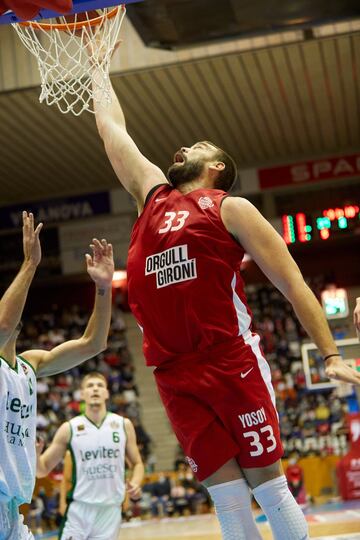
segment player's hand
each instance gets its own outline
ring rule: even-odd
[[[86,50],[89,57],[89,61],[91,66],[96,67],[99,63],[103,63],[108,54],[108,48],[106,45],[106,40],[104,40],[103,35],[101,29],[96,34],[96,36],[91,40],[89,36],[85,35]],[[111,53],[111,59],[119,46],[123,43],[123,39],[116,40],[116,42]],[[93,57],[97,59],[97,62],[92,60]]]
[[[135,501],[141,498],[141,486],[131,481],[127,481],[126,488],[130,499]]]
[[[90,276],[99,288],[107,288],[111,287],[113,278],[114,268],[113,250],[112,245],[107,243],[106,239],[102,239],[100,243],[99,239],[94,238],[90,246],[92,250],[92,256],[88,254],[85,255],[86,258],[87,270]]]
[[[354,310],[353,317],[354,324],[359,338],[360,340],[360,298],[359,296],[356,300],[356,306]]]
[[[325,364],[326,364],[325,373],[328,378],[333,379],[347,383],[358,385],[360,385],[360,373],[345,363],[343,359],[339,356],[335,356],[328,359]]]
[[[40,263],[41,257],[41,246],[39,238],[39,234],[43,226],[40,222],[34,230],[34,217],[32,213],[28,213],[25,211],[23,211],[23,240],[24,262],[29,263],[36,266]]]

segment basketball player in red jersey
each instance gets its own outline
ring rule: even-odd
[[[130,306],[143,333],[144,353],[148,366],[156,366],[154,373],[161,397],[174,430],[194,472],[211,494],[225,540],[256,540],[261,538],[252,518],[249,488],[266,515],[276,540],[304,540],[309,537],[305,518],[290,492],[280,462],[283,453],[269,367],[261,351],[258,335],[252,332],[251,313],[247,305],[239,266],[246,250],[264,273],[292,304],[299,319],[324,356],[327,376],[356,384],[360,384],[360,375],[342,362],[320,305],[304,281],[283,240],[252,204],[245,199],[226,195],[236,177],[236,165],[227,154],[211,142],[203,141],[177,150],[167,178],[160,169],[143,156],[128,133],[122,109],[113,91],[111,104],[106,108],[95,103],[97,126],[109,159],[121,183],[136,199],[139,217],[133,229],[128,257],[128,281]],[[94,68],[92,77],[96,80],[99,75]]]

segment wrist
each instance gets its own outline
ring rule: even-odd
[[[96,294],[98,294],[100,296],[105,296],[111,289],[111,284],[102,284],[96,283]]]
[[[330,359],[335,358],[341,358],[342,355],[338,353],[331,353],[323,357],[323,359],[325,362]]]
[[[21,269],[28,272],[35,272],[37,268],[38,264],[33,261],[29,260],[24,260],[22,265]]]

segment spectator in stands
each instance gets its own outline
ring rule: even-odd
[[[173,510],[175,515],[184,515],[185,511],[190,512],[189,505],[189,497],[184,486],[182,484],[180,480],[176,479],[173,486],[171,487],[171,491],[170,493],[173,506]]]
[[[174,471],[179,471],[183,468],[181,467],[186,467],[187,465],[183,451],[179,444],[177,444],[175,456],[174,465]]]
[[[303,470],[298,463],[298,455],[295,453],[290,456],[288,467],[285,472],[289,487],[289,488],[292,493],[298,504],[306,504],[306,495],[304,483],[304,475]]]
[[[163,473],[159,473],[157,480],[153,483],[151,491],[152,497],[151,511],[153,516],[158,516],[162,517],[167,515],[172,512],[172,505],[170,497],[171,493],[171,485],[169,477]]]

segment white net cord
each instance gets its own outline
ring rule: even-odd
[[[74,23],[62,16],[54,20],[57,24],[46,24],[40,23],[12,24],[26,48],[37,58],[41,81],[41,92],[39,100],[49,105],[56,104],[62,113],[72,112],[76,117],[84,111],[94,112],[93,99],[104,105],[111,103],[111,92],[109,74],[111,57],[118,40],[119,31],[126,12],[124,6],[114,8],[106,8],[101,11],[96,25],[92,25],[88,14],[74,15]],[[96,70],[96,77],[93,82],[91,75],[91,70]],[[81,27],[75,24],[81,20]],[[60,31],[56,26],[63,25]]]

